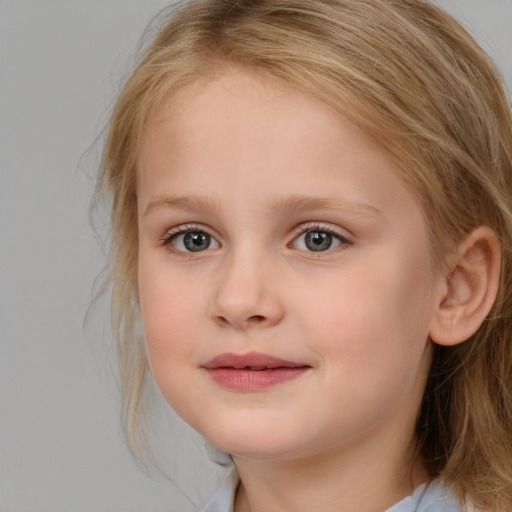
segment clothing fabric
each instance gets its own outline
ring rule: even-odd
[[[384,512],[463,512],[464,508],[462,504],[446,486],[439,482],[434,482],[427,486],[424,484],[417,488],[411,496],[407,497]],[[239,480],[237,472],[234,468],[227,476],[223,484],[213,499],[203,512],[233,512],[234,500]]]

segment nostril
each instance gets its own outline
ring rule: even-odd
[[[264,323],[267,318],[263,315],[254,315],[250,316],[244,320],[232,320],[222,315],[218,315],[213,317],[214,321],[221,327],[225,327],[233,325],[239,325],[243,327],[247,327],[251,325],[255,326]]]
[[[230,324],[229,320],[223,316],[217,316],[216,319],[217,323],[221,325],[222,326],[226,326]]]
[[[253,315],[248,318],[248,323],[262,323],[265,319],[266,318],[262,315]]]

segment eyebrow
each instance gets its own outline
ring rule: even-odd
[[[344,211],[348,213],[356,214],[367,217],[380,217],[384,214],[379,209],[372,205],[348,199],[340,196],[316,197],[297,195],[293,195],[283,199],[279,199],[272,200],[268,203],[268,207],[271,212],[277,214],[292,214],[303,211],[325,210],[332,209]]]
[[[217,202],[213,198],[193,196],[164,196],[156,198],[149,203],[144,214],[146,216],[161,208],[165,208],[187,212],[210,212],[219,210]]]
[[[305,211],[323,210],[334,209],[357,215],[364,217],[380,217],[383,215],[382,211],[370,204],[349,200],[340,196],[318,197],[314,197],[303,195],[292,195],[288,197],[272,199],[267,204],[267,208],[270,213],[282,215],[287,214],[289,215]],[[159,208],[166,208],[187,212],[206,213],[216,212],[220,210],[219,202],[213,197],[187,196],[164,196],[156,198],[149,203],[145,211],[144,216],[149,215]]]

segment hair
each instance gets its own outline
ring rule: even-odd
[[[459,23],[433,3],[423,0],[191,0],[176,7],[149,44],[121,92],[112,114],[97,188],[111,199],[111,272],[113,315],[120,369],[125,430],[129,445],[136,451],[140,439],[144,439],[140,413],[143,406],[142,394],[149,370],[142,337],[137,335],[138,311],[137,266],[138,241],[137,222],[136,164],[139,146],[145,125],[162,100],[199,79],[217,75],[233,65],[272,82],[281,83],[324,101],[349,119],[387,150],[397,160],[400,173],[420,199],[428,223],[433,264],[441,269],[448,254],[476,227],[484,225],[494,229],[502,248],[500,284],[494,307],[475,335],[465,342],[450,348],[434,344],[433,361],[417,423],[417,446],[432,477],[439,477],[482,509],[508,510],[512,501],[512,116],[509,97],[493,62]]]

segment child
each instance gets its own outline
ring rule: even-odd
[[[492,62],[458,23],[427,0],[197,0],[184,3],[161,29],[122,90],[112,116],[99,185],[112,196],[113,308],[119,351],[128,441],[136,447],[143,385],[149,370],[169,404],[211,443],[232,456],[235,468],[207,512],[316,511],[511,511],[512,498],[512,119],[509,100]],[[133,334],[139,312],[145,329],[143,343]]]

